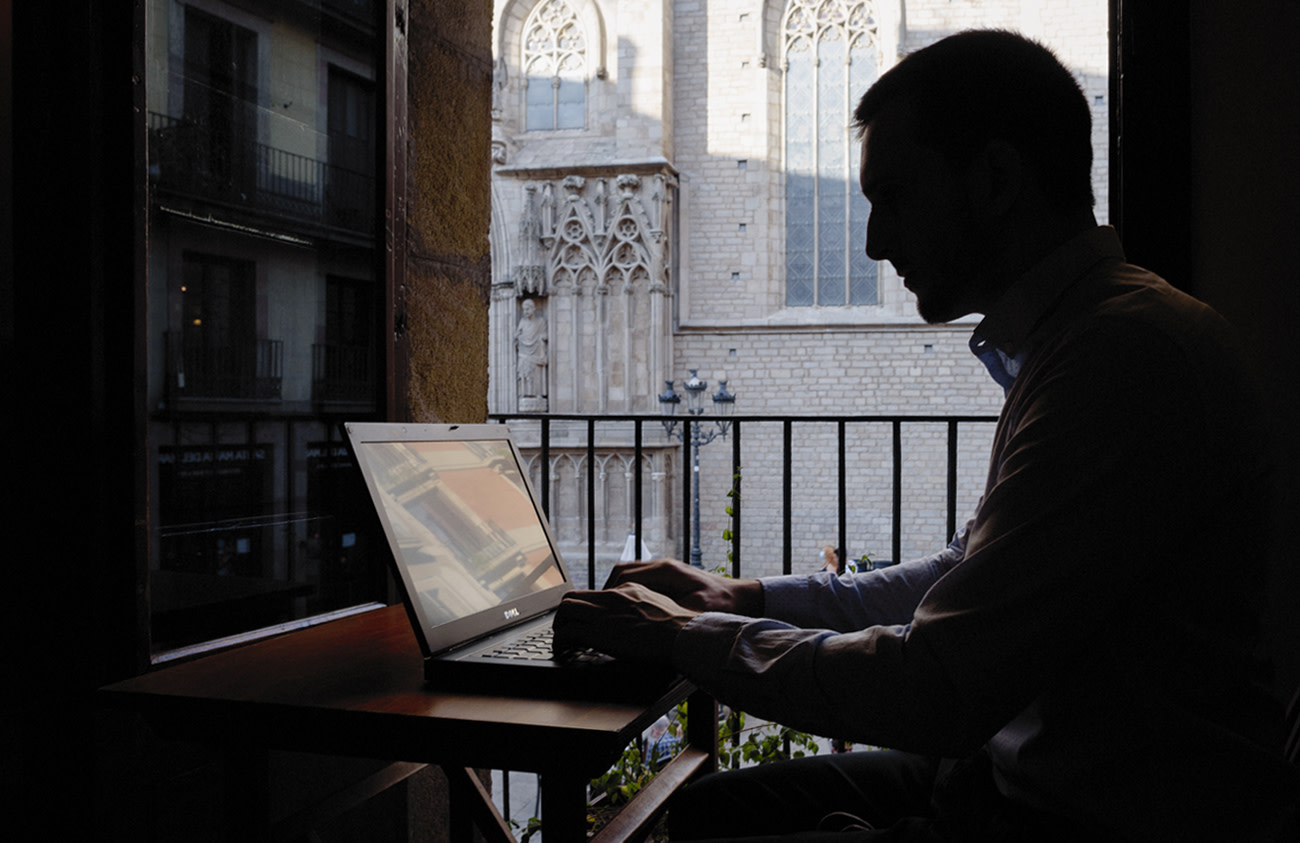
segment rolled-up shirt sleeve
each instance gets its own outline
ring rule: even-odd
[[[935,672],[930,655],[919,646],[907,647],[908,625],[916,608],[931,586],[961,561],[966,548],[967,527],[962,529],[942,552],[902,564],[851,575],[822,574],[763,578],[766,618],[758,619],[722,613],[701,614],[682,631],[674,650],[674,663],[685,673],[705,685],[724,703],[742,705],[748,713],[810,732],[872,742],[925,751],[932,739],[947,740],[935,730],[928,701],[951,699],[950,689],[933,687]],[[916,699],[912,717],[883,733],[878,728],[886,719],[897,718],[897,694],[901,691]],[[889,715],[872,716],[873,700],[890,709]],[[893,690],[887,695],[879,693],[886,676]],[[910,690],[899,686],[900,676],[916,685]]]
[[[930,556],[866,572],[836,576],[828,573],[763,578],[764,616],[800,627],[828,629],[839,632],[858,631],[874,625],[904,624],[910,621],[915,610],[930,587],[963,559],[969,527],[969,522],[943,550]]]
[[[952,748],[964,725],[953,721],[952,695],[932,654],[922,644],[908,644],[908,626],[877,626],[851,633],[804,629],[773,619],[755,619],[719,613],[705,613],[692,620],[679,635],[674,650],[674,663],[689,676],[704,678],[704,684],[721,702],[741,706],[747,713],[809,732],[922,752],[939,753]]]

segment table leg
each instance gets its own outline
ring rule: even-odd
[[[448,778],[450,802],[449,809],[450,839],[457,840],[473,840],[473,831],[476,826],[487,843],[515,843],[515,838],[507,823],[497,810],[489,792],[473,769],[461,767],[444,767],[444,772]]]
[[[713,697],[703,690],[696,690],[688,698],[687,742],[691,746],[709,754],[709,760],[700,774],[714,772],[717,768],[717,752],[718,738],[717,705]]]
[[[542,774],[541,780],[542,824],[543,834],[548,840],[569,841],[586,840],[587,818],[587,779],[556,772]]]

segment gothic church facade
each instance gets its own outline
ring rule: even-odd
[[[868,205],[856,187],[859,145],[850,128],[852,107],[875,78],[908,52],[967,27],[1013,28],[1049,44],[1075,72],[1094,110],[1094,182],[1099,220],[1107,218],[1107,0],[496,0],[494,38],[492,292],[489,408],[493,413],[630,415],[659,413],[658,393],[695,369],[713,392],[722,380],[737,397],[737,415],[996,415],[1002,396],[966,348],[974,319],[943,326],[924,325],[891,265],[869,261],[863,250]],[[780,425],[753,424],[744,429],[745,574],[780,572],[782,475],[793,473],[794,570],[813,569],[815,552],[838,535],[835,425],[797,423],[790,458],[782,450]],[[587,552],[587,476],[595,480],[595,544],[602,569],[627,548],[634,498],[630,425],[602,425],[595,459],[585,450],[585,423],[553,421],[548,492],[555,529],[574,559]],[[854,425],[848,439],[847,555],[888,558],[893,527],[890,431],[878,425]],[[930,552],[944,542],[948,448],[943,425],[905,424],[901,558]],[[682,470],[690,471],[677,441],[647,425],[643,462],[643,541],[651,554],[682,556]],[[706,568],[726,562],[731,448],[715,444],[700,449],[702,543]],[[960,507],[970,509],[981,490],[991,424],[963,427],[958,465]],[[536,446],[536,423],[513,423],[523,447]]]

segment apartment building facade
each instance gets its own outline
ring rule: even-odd
[[[381,54],[374,0],[329,0],[314,4],[149,0],[145,42],[149,201],[148,392],[153,523],[151,565],[155,651],[377,600],[384,595],[383,557],[375,551],[364,497],[337,428],[341,419],[374,417],[380,406],[382,352],[378,342],[384,295],[377,258],[377,68]]]

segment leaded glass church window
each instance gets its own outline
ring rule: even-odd
[[[869,205],[857,187],[860,147],[851,130],[853,105],[878,74],[876,23],[871,3],[848,0],[789,0],[783,19],[786,204],[786,300],[788,306],[874,305],[878,303],[877,263],[866,257],[864,250]]]
[[[571,6],[563,0],[544,0],[535,7],[525,26],[523,63],[526,82],[526,104],[525,125],[527,130],[581,129],[585,127],[586,107],[586,40],[582,26]]]

